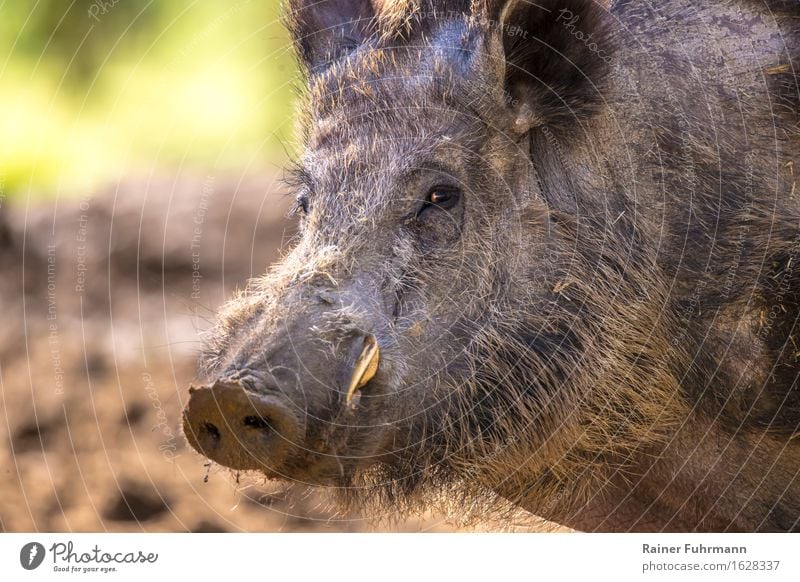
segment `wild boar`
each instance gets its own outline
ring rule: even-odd
[[[219,464],[284,480],[331,487],[346,502],[415,509],[444,496],[487,511],[506,502],[572,528],[609,531],[796,530],[800,516],[800,389],[798,385],[800,346],[800,209],[798,199],[800,8],[795,1],[589,0],[290,0],[286,18],[308,83],[299,118],[304,151],[290,172],[301,218],[300,233],[287,257],[228,303],[208,335],[201,360],[202,387],[192,388],[182,423],[191,446]]]

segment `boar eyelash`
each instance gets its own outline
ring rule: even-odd
[[[315,186],[314,181],[310,173],[303,167],[296,164],[286,170],[283,182],[290,188],[296,190],[302,190],[313,191]]]

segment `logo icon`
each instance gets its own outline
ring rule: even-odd
[[[23,546],[20,552],[20,562],[23,568],[27,570],[33,570],[40,566],[44,559],[46,554],[44,546],[37,542],[29,542]]]

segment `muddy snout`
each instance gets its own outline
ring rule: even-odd
[[[250,392],[237,382],[217,382],[213,386],[190,388],[190,400],[183,413],[183,430],[189,444],[199,452],[215,462],[234,469],[273,472],[277,470],[293,450],[302,446],[305,420],[281,394],[264,395]]]
[[[285,467],[302,465],[315,453],[323,452],[327,448],[325,443],[307,444],[308,433],[320,435],[340,427],[335,418],[341,418],[341,411],[347,409],[353,417],[359,408],[361,392],[377,373],[381,352],[373,334],[356,334],[341,343],[338,356],[325,349],[314,349],[309,343],[273,354],[281,360],[292,364],[281,366],[285,374],[282,381],[255,385],[230,379],[220,380],[211,385],[190,389],[189,401],[183,413],[183,430],[189,444],[200,453],[221,465],[240,470],[259,470],[269,475],[287,477]]]

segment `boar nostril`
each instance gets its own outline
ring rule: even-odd
[[[296,452],[305,432],[304,424],[281,395],[271,393],[257,394],[247,390],[241,382],[227,381],[216,381],[214,385],[197,388],[192,391],[183,416],[183,431],[190,445],[197,451],[222,465],[237,469],[254,469],[272,473],[281,467],[285,459]]]
[[[270,423],[265,419],[260,416],[254,415],[250,415],[243,418],[243,423],[246,427],[264,430],[270,428],[271,428]]]
[[[206,434],[211,438],[211,443],[215,446],[219,443],[221,436],[218,428],[214,424],[207,422],[203,422],[200,427],[201,434]]]

